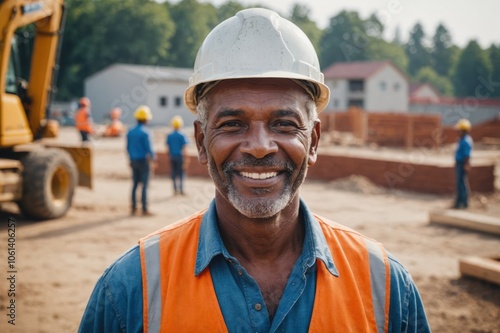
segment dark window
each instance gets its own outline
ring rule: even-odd
[[[161,96],[159,101],[160,105],[160,106],[164,107],[167,106],[168,102],[168,101],[167,97],[163,96]]]
[[[349,99],[348,102],[348,107],[352,107],[351,106],[363,108],[364,107],[364,103],[363,99]]]
[[[177,107],[181,106],[182,102],[182,101],[181,97],[177,96],[176,98],[175,96],[175,106]]]
[[[380,89],[383,91],[387,90],[386,89],[386,83],[385,81],[381,81],[380,84]]]
[[[350,80],[349,83],[349,91],[352,92],[363,92],[364,90],[364,81],[362,80]]]

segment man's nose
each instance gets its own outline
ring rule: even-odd
[[[258,124],[251,126],[247,133],[247,141],[241,144],[240,151],[244,153],[250,154],[256,158],[262,158],[270,154],[278,152],[278,147],[276,143],[273,138],[273,136],[269,129],[268,130],[264,124]]]

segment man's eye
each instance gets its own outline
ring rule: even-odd
[[[279,121],[275,122],[274,126],[281,128],[296,128],[298,127],[294,122],[290,121]]]
[[[231,128],[240,127],[242,126],[240,122],[236,121],[225,121],[227,122],[223,122],[219,127],[224,128]]]

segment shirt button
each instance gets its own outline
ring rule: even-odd
[[[262,309],[262,305],[260,303],[256,303],[254,307],[256,309],[254,310],[260,311]]]
[[[241,270],[238,270],[238,273],[241,277],[243,274]]]

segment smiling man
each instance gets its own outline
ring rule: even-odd
[[[430,332],[420,296],[409,274],[399,262],[378,243],[352,230],[311,213],[299,195],[299,189],[306,176],[308,167],[315,163],[320,135],[318,115],[329,102],[329,90],[325,84],[313,46],[300,29],[274,12],[262,9],[247,9],[218,25],[207,37],[199,50],[190,84],[185,93],[186,106],[199,117],[195,124],[195,136],[200,163],[207,166],[216,188],[215,198],[207,209],[145,237],[132,249],[110,266],[96,285],[82,320],[79,332]]]

